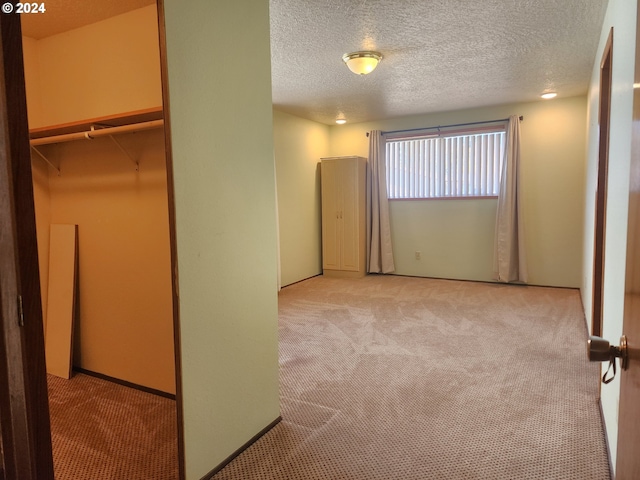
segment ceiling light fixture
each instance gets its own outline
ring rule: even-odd
[[[336,119],[336,124],[337,124],[341,125],[346,123],[346,119],[340,118],[342,119]]]
[[[541,98],[546,99],[551,99],[556,97],[557,95],[557,93],[553,92],[548,92],[541,95]]]
[[[342,59],[350,70],[354,73],[360,75],[365,75],[372,72],[377,66],[382,59],[382,53],[371,51],[360,51],[358,52],[349,53],[343,55]]]

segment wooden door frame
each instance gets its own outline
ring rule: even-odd
[[[594,234],[594,253],[592,295],[592,318],[591,327],[592,335],[601,336],[603,329],[603,307],[606,223],[607,187],[608,177],[610,119],[613,49],[613,27],[612,27],[605,45],[600,65],[599,116],[599,140],[598,161]]]
[[[168,202],[171,269],[172,300],[173,312],[176,396],[179,480],[185,480],[185,455],[183,401],[181,366],[180,316],[179,311],[177,249],[176,229],[175,196],[173,173],[170,109],[168,81],[167,55],[164,0],[156,0],[158,19],[159,42],[163,109],[166,167]]]
[[[45,355],[32,178],[20,18],[18,14],[2,14],[0,18],[0,178],[0,284],[0,382],[0,436],[3,440],[0,477],[34,480],[54,480],[45,359]],[[163,0],[157,0],[166,152],[174,331],[179,479],[184,480],[185,476],[179,313],[177,286],[177,257],[172,158],[168,93]],[[20,320],[20,308],[24,319],[24,326]],[[18,297],[23,300],[18,308]]]
[[[2,229],[0,236],[0,339],[0,414],[3,444],[3,461],[7,478],[34,479],[53,479],[53,466],[44,349],[44,342],[32,178],[23,64],[23,58],[20,16],[16,14],[2,14],[0,19],[0,222]]]

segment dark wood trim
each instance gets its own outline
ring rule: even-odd
[[[185,461],[184,419],[181,366],[181,356],[180,317],[178,287],[178,268],[176,230],[175,197],[173,170],[169,89],[167,59],[165,17],[164,0],[157,0],[159,41],[163,108],[167,183],[171,264],[172,303],[173,309],[175,369],[176,383],[176,401],[177,419],[179,479],[184,480],[186,475]]]
[[[93,126],[104,126],[113,127],[137,123],[159,120],[163,118],[163,111],[162,107],[156,107],[118,114],[71,122],[63,124],[49,126],[32,129],[29,132],[31,139],[74,133],[88,130]]]
[[[602,314],[603,306],[606,223],[606,207],[608,175],[610,117],[613,41],[613,27],[612,27],[605,45],[600,66],[599,120],[599,135],[598,168],[596,191],[595,222],[594,231],[594,254],[592,296],[592,334],[596,336],[602,336],[603,320]]]
[[[141,385],[137,384],[113,377],[97,372],[74,366],[73,371],[113,383],[147,393],[173,400],[177,397],[173,394]]]
[[[2,307],[0,323],[3,342],[0,381],[7,381],[0,389],[0,408],[5,470],[8,478],[53,480],[53,466],[44,349],[44,343],[32,177],[24,77],[21,27],[19,14],[0,15],[0,211],[3,234],[0,238],[0,292]],[[19,322],[18,295],[22,300],[23,326]]]
[[[226,466],[238,456],[242,453],[274,427],[283,419],[280,415],[278,418],[277,418],[264,428],[248,441],[228,457],[224,461],[211,471],[201,478],[201,480],[209,480]]]

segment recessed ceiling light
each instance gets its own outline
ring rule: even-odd
[[[541,95],[541,98],[546,99],[551,99],[556,97],[557,95],[557,93],[553,92],[548,92]]]
[[[336,120],[336,124],[337,124],[341,125],[346,123],[346,119],[338,119]]]

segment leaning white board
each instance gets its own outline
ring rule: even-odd
[[[50,230],[49,275],[47,314],[45,341],[46,367],[49,374],[68,379],[71,375],[72,365],[73,332],[75,312],[77,284],[77,263],[78,259],[77,238],[77,225],[51,224]]]

